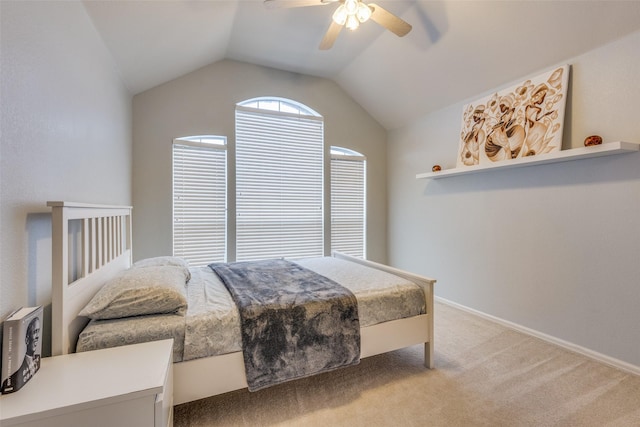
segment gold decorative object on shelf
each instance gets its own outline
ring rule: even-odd
[[[437,165],[437,164],[433,166],[432,169],[433,172],[438,172],[442,170],[440,165]]]
[[[598,145],[602,144],[603,141],[601,136],[597,135],[592,135],[585,138],[584,142],[584,146],[591,146]]]

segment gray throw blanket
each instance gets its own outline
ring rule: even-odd
[[[360,342],[359,321],[355,296],[347,289],[327,278],[290,261],[282,260],[268,260],[222,264],[211,264],[210,268],[219,276],[232,295],[240,314],[244,361],[249,390],[254,391],[290,380],[357,364],[360,356]]]

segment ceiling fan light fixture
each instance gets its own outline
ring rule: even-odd
[[[348,15],[354,15],[358,10],[359,2],[360,4],[359,0],[346,0],[343,4]]]
[[[356,16],[360,23],[364,23],[365,22],[371,17],[372,13],[372,12],[368,5],[364,4],[365,3],[360,2],[357,9]]]
[[[342,3],[341,3],[335,11],[332,17],[334,22],[339,25],[345,25],[348,29],[353,30],[357,29],[360,23],[367,21],[371,16],[372,12],[369,6],[358,0],[346,0]]]
[[[354,30],[358,28],[360,23],[358,19],[357,19],[355,15],[348,15],[346,22],[346,27],[350,30]]]
[[[348,14],[344,5],[345,4],[340,4],[340,5],[335,11],[332,17],[335,23],[339,25],[343,25],[345,24],[347,20]]]

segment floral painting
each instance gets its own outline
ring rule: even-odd
[[[562,142],[562,131],[567,93],[569,66],[566,65],[468,104],[464,108],[457,162],[457,167],[471,166],[480,164],[484,165],[506,160],[549,153],[560,150]]]

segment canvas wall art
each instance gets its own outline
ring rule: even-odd
[[[560,150],[562,143],[562,132],[567,92],[569,66],[565,65],[468,104],[464,106],[457,162],[457,167],[489,164],[529,156],[544,154]]]

